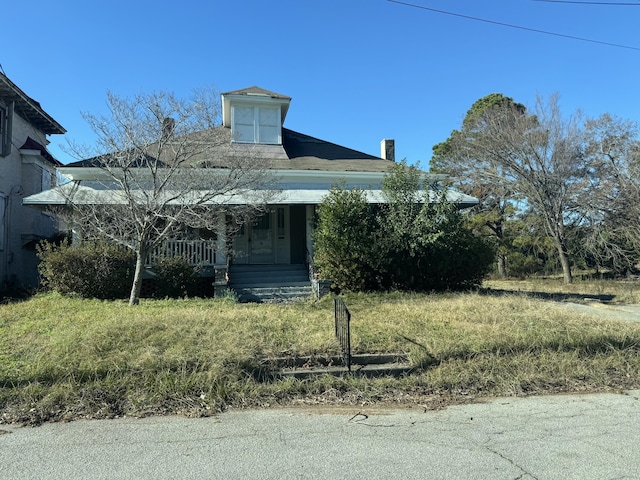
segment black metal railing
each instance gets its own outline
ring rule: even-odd
[[[340,345],[344,365],[346,366],[349,372],[351,372],[351,352],[350,329],[350,323],[351,315],[346,305],[342,299],[338,297],[334,297],[334,308],[335,330],[336,337]]]

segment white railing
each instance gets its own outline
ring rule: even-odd
[[[151,266],[157,264],[161,258],[168,258],[181,257],[187,260],[190,265],[204,267],[216,265],[216,240],[179,240],[171,239],[164,241],[158,246],[152,250],[147,258],[146,266]]]

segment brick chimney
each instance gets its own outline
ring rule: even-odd
[[[167,117],[163,119],[162,124],[162,139],[166,139],[173,135],[175,128],[175,119],[174,119],[170,117]]]
[[[381,142],[381,158],[394,162],[395,162],[395,141],[392,139],[383,139]]]

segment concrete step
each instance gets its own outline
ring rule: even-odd
[[[290,301],[307,298],[312,294],[310,281],[308,277],[307,266],[303,264],[283,265],[242,265],[234,264],[229,271],[229,285],[237,294],[240,302],[257,302],[261,303]]]
[[[229,272],[229,285],[236,290],[255,288],[272,288],[293,286],[300,287],[310,287],[310,282],[306,265],[233,265]]]
[[[416,368],[410,364],[406,355],[402,354],[361,354],[352,356],[352,369],[350,373],[346,367],[342,366],[342,358],[335,356],[323,358],[319,357],[301,357],[264,360],[254,375],[264,380],[287,377],[293,377],[299,379],[311,378],[323,375],[329,375],[338,376],[351,375],[369,377],[379,377],[386,376],[401,377],[409,374]]]
[[[250,288],[244,287],[238,288],[232,287],[238,296],[239,302],[255,302],[259,303],[280,302],[290,301],[309,298],[312,293],[310,284],[307,281],[307,285],[276,287],[254,287]]]

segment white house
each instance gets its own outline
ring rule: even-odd
[[[1,72],[0,75],[0,291],[23,286],[36,288],[38,281],[35,245],[39,240],[53,237],[57,232],[56,220],[47,213],[22,206],[23,198],[51,188],[55,185],[55,168],[61,164],[45,149],[48,143],[47,134],[65,134],[65,129],[47,113],[43,109],[39,103],[28,96]]]
[[[285,128],[284,123],[292,98],[256,87],[222,93],[222,128],[230,129],[233,148],[250,150],[253,160],[268,164],[276,183],[278,194],[274,196],[268,212],[251,225],[245,225],[229,243],[222,230],[214,240],[184,241],[176,238],[162,246],[156,253],[164,255],[180,252],[195,259],[202,265],[213,267],[220,271],[231,265],[229,273],[232,285],[242,277],[241,266],[257,265],[259,272],[252,275],[262,277],[260,284],[292,283],[309,284],[306,262],[313,254],[312,230],[315,209],[335,183],[344,183],[348,188],[357,187],[365,190],[370,203],[383,203],[381,192],[383,178],[395,160],[393,140],[382,140],[380,157],[363,153]],[[109,193],[99,181],[101,170],[92,159],[57,168],[59,172],[70,180],[71,184],[24,199],[24,204],[33,206],[64,205],[66,196],[58,194],[61,188],[75,188],[78,195],[85,195],[90,202],[107,201]],[[447,193],[447,198],[463,207],[477,204],[477,199],[450,189]],[[230,203],[247,202],[242,194],[227,198]],[[434,185],[445,177],[425,174],[429,179],[428,184]],[[276,271],[287,269],[286,279],[279,279]],[[436,197],[434,191],[425,191],[425,200]]]

